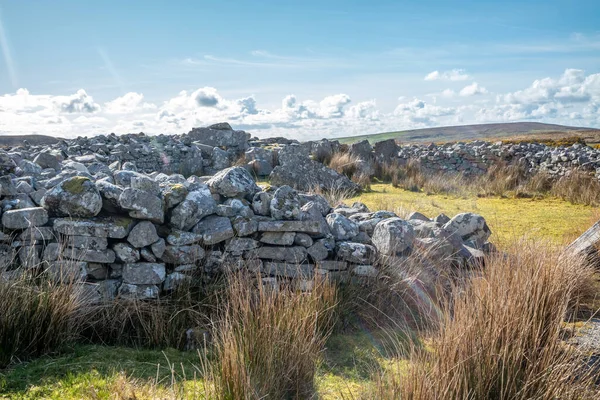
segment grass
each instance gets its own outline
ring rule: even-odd
[[[589,206],[571,204],[560,199],[548,197],[540,199],[487,197],[477,198],[470,198],[446,195],[428,195],[422,192],[414,192],[394,187],[389,184],[371,184],[371,191],[345,201],[350,204],[354,201],[359,201],[364,203],[372,210],[386,209],[395,211],[402,215],[411,211],[418,211],[430,217],[443,213],[451,217],[458,213],[465,212],[472,212],[480,214],[485,218],[492,230],[493,234],[490,240],[495,243],[508,241],[525,236],[551,240],[558,244],[573,240],[582,233],[597,220],[598,212],[597,208]]]

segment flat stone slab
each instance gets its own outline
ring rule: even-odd
[[[54,230],[59,233],[66,235],[92,236],[99,237],[103,237],[121,239],[127,237],[134,224],[134,220],[126,217],[102,217],[104,218],[84,219],[58,218],[54,220]]]
[[[43,207],[33,207],[29,208],[19,209],[6,211],[2,216],[2,225],[8,229],[26,229],[26,228],[44,225],[48,222],[48,213]]]
[[[32,241],[49,241],[55,239],[56,235],[52,227],[44,226],[39,227],[31,227],[24,230],[19,236],[20,240],[27,241],[27,240]]]
[[[165,264],[161,263],[129,263],[124,265],[122,273],[123,282],[128,284],[147,285],[160,284],[165,280],[166,272]]]
[[[300,263],[306,260],[307,254],[307,250],[303,247],[298,246],[292,247],[283,247],[265,246],[257,249],[256,252],[257,257],[261,259],[268,259],[275,260],[284,261],[292,263]]]
[[[106,237],[82,236],[64,236],[61,241],[65,246],[74,248],[78,249],[99,250],[106,250],[108,246],[108,242]]]
[[[118,296],[123,299],[130,300],[139,299],[137,300],[150,299],[158,299],[160,290],[157,285],[137,285],[133,284],[123,283],[119,288],[118,292]]]
[[[81,249],[67,248],[62,251],[62,254],[65,258],[73,260],[90,262],[94,263],[109,264],[114,263],[116,257],[114,251],[110,249],[102,250],[93,250]]]
[[[348,263],[344,261],[328,260],[324,260],[316,263],[316,267],[320,269],[331,271],[342,270],[346,270],[348,266]]]
[[[321,227],[319,221],[263,221],[259,223],[258,231],[263,232],[299,232],[313,234],[317,234],[321,233]]]
[[[314,265],[310,264],[292,264],[272,262],[266,262],[263,266],[264,272],[269,275],[290,278],[309,278],[313,276],[314,272]]]
[[[267,244],[275,245],[288,246],[294,244],[296,233],[294,232],[266,232],[261,235],[260,242]]]

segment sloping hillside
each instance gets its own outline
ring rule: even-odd
[[[503,123],[470,125],[454,126],[430,128],[402,131],[338,138],[341,143],[352,143],[367,139],[372,143],[392,138],[405,142],[440,142],[479,139],[504,138],[517,135],[521,136],[529,134],[537,134],[551,132],[563,133],[569,132],[593,130],[593,128],[575,127],[541,123],[535,122],[518,122],[514,123]]]
[[[0,135],[0,147],[10,147],[17,146],[23,144],[23,141],[26,140],[32,145],[43,145],[56,143],[63,138],[59,138],[50,136],[33,134],[35,135]]]

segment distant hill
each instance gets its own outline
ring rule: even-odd
[[[443,142],[467,140],[482,139],[504,138],[514,136],[522,136],[530,134],[538,134],[554,132],[564,134],[570,132],[596,130],[592,128],[575,127],[534,122],[517,122],[513,123],[501,123],[470,125],[454,126],[430,128],[365,135],[337,138],[342,143],[353,143],[367,139],[372,143],[392,138],[402,142]]]
[[[33,134],[34,135],[4,135],[0,136],[0,147],[12,147],[22,145],[24,140],[26,140],[32,145],[44,145],[56,143],[63,138],[58,138],[50,136]]]

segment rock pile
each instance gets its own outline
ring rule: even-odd
[[[383,265],[400,268],[410,255],[423,254],[427,262],[443,262],[447,267],[480,263],[484,252],[493,249],[487,241],[491,233],[482,217],[472,214],[460,214],[451,219],[441,215],[432,220],[416,212],[405,220],[388,211],[372,212],[361,203],[332,208],[323,196],[299,192],[287,185],[260,188],[245,167],[229,167],[208,178],[158,172],[146,173],[135,171],[126,161],[105,165],[96,160],[86,164],[79,158],[66,158],[60,152],[43,151],[30,160],[23,158],[19,161],[9,152],[9,159],[17,164],[11,173],[0,177],[0,279],[8,279],[24,269],[47,274],[58,281],[73,280],[81,283],[97,301],[121,298],[154,299],[186,282],[195,274],[218,274],[230,269],[246,268],[260,271],[273,282],[294,279],[309,288],[309,279],[317,273],[339,280],[360,279],[376,276]],[[295,146],[293,152],[281,151],[282,165],[297,163]],[[307,170],[319,167],[308,164]]]

